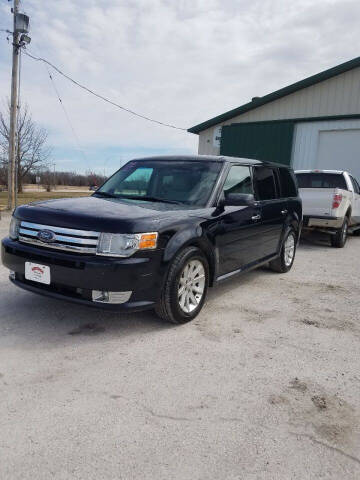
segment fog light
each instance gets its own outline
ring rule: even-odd
[[[94,302],[114,304],[121,304],[127,302],[130,298],[132,291],[120,292],[99,291],[93,290],[92,293],[92,299]]]
[[[15,272],[14,271],[10,271],[9,274],[9,278],[13,280],[15,280],[16,276]]]

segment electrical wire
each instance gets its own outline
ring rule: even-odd
[[[79,137],[76,132],[76,131],[65,106],[55,82],[55,81],[51,73],[47,64],[45,62],[44,67],[46,70],[56,96],[59,101],[60,104],[71,131],[75,140],[75,144],[77,145],[77,150],[80,151],[87,166],[87,168],[89,163],[87,157],[80,143]]]
[[[88,163],[88,160],[80,144],[80,141],[78,136],[72,123],[69,115],[66,109],[62,99],[57,88],[54,80],[52,75],[51,74],[47,65],[45,65],[49,77],[56,95],[58,99],[60,104],[71,130],[78,148],[82,155],[84,160]]]
[[[187,129],[153,119],[144,115],[138,113],[134,111],[124,107],[110,100],[102,95],[97,93],[73,79],[68,75],[63,72],[57,67],[47,60],[41,57],[37,57],[24,50],[25,54],[34,60],[42,62],[48,65],[56,71],[65,78],[84,90],[93,95],[114,106],[133,115],[143,119],[160,125],[179,130],[187,132]]]

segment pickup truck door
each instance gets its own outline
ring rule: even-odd
[[[261,207],[261,223],[258,230],[261,240],[261,258],[273,255],[278,252],[285,219],[287,213],[287,200],[280,197],[280,194],[277,174],[275,169],[263,166],[254,168],[254,186],[257,199]]]
[[[258,203],[254,205],[248,206],[225,206],[223,211],[218,217],[215,235],[218,252],[219,261],[218,268],[218,275],[222,276],[240,269],[262,257],[262,238],[260,234],[261,226],[261,209]],[[223,187],[223,194],[225,197],[227,193],[254,193],[251,174],[250,167],[242,165],[231,166]]]

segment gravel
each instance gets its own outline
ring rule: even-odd
[[[325,237],[308,236],[301,241],[293,269],[287,274],[279,275],[262,268],[211,290],[204,309],[192,323],[176,327],[161,322],[150,312],[123,315],[96,310],[31,294],[10,285],[6,268],[0,266],[0,479],[142,479],[207,479],[277,479],[360,479],[360,347],[360,282],[360,237],[350,237],[345,249],[332,249]],[[4,214],[0,224],[0,238],[7,234],[9,216]]]

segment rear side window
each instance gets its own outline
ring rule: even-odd
[[[247,166],[233,165],[230,169],[226,180],[223,189],[225,196],[232,193],[238,193],[253,194],[252,179],[251,180],[250,168]]]
[[[311,173],[300,173],[296,174],[299,189],[300,188],[327,188],[331,189],[336,188],[347,190],[346,180],[342,174],[320,173],[313,172]]]
[[[281,187],[281,193],[282,197],[296,197],[297,195],[297,189],[295,179],[293,173],[289,170],[285,168],[279,168],[279,175]]]
[[[275,183],[275,178],[273,169],[265,167],[255,167],[254,171],[255,189],[256,187],[257,195],[259,200],[268,200],[277,198],[277,195]]]

